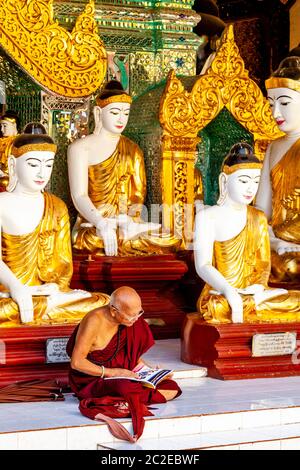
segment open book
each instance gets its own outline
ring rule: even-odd
[[[140,376],[138,378],[118,377],[108,377],[104,379],[125,379],[140,382],[145,386],[151,388],[155,389],[158,384],[163,380],[172,374],[173,371],[169,369],[154,369],[147,366],[143,364],[139,364],[133,371]]]

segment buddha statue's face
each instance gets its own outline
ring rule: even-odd
[[[227,196],[234,202],[238,204],[247,205],[252,202],[257,192],[259,184],[261,171],[260,169],[254,169],[246,168],[244,169],[240,169],[231,174],[226,176],[226,186]]]
[[[125,128],[127,124],[129,118],[130,108],[130,103],[115,103],[111,103],[104,107],[101,111],[102,126],[109,132],[115,134],[121,134]]]
[[[300,92],[295,91],[289,88],[273,88],[268,90],[268,98],[272,111],[274,117],[280,130],[286,133],[292,133],[296,131],[300,131]]]
[[[15,122],[12,122],[4,119],[4,120],[0,122],[1,131],[4,138],[5,137],[13,136],[17,135],[17,127]]]
[[[30,151],[13,160],[14,164],[14,170],[17,180],[17,184],[28,192],[37,192],[43,190],[49,181],[51,176],[54,160],[54,152],[48,151]]]

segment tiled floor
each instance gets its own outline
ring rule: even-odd
[[[274,378],[231,381],[221,381],[206,377],[200,378],[191,378],[177,379],[183,391],[182,395],[174,401],[155,406],[155,416],[148,419],[180,417],[198,415],[208,415],[244,411],[286,408],[286,422],[289,422],[289,412],[294,420],[295,413],[300,415],[300,410],[289,407],[300,407],[300,377]],[[70,394],[66,394],[66,400],[61,402],[22,403],[10,404],[0,404],[0,433],[24,430],[57,428],[67,426],[91,425],[95,423],[81,415],[78,409],[78,400]],[[150,363],[156,363],[158,358],[160,364],[178,371],[184,370],[190,374],[197,373],[197,367],[185,364],[178,360],[179,352],[179,340],[161,340],[157,349],[149,352],[145,357]],[[204,373],[200,368],[200,374]],[[262,418],[268,413],[262,414]]]
[[[150,362],[173,368],[177,371],[182,371],[192,377],[177,380],[183,392],[179,398],[171,402],[154,406],[154,416],[148,418],[142,440],[173,437],[173,443],[184,435],[187,441],[189,434],[202,434],[197,436],[197,443],[206,442],[209,433],[226,433],[233,436],[229,443],[235,444],[234,433],[239,431],[245,433],[259,427],[259,433],[267,439],[268,427],[274,427],[274,439],[280,440],[292,436],[298,439],[300,435],[300,377],[277,378],[231,381],[221,381],[205,377],[197,377],[193,374],[203,375],[204,371],[180,362],[178,358],[180,345],[178,340],[163,340],[145,358]],[[50,443],[55,448],[96,448],[97,444],[112,441],[106,425],[87,419],[79,413],[77,399],[70,394],[66,394],[66,400],[62,402],[55,402],[0,404],[0,448],[49,448]],[[131,428],[131,420],[126,419],[125,423],[127,428]],[[216,447],[220,442],[221,434],[214,442]],[[245,445],[252,445],[250,440],[245,440]],[[292,445],[292,439],[285,446]],[[300,441],[296,441],[300,448]]]
[[[299,416],[300,423],[300,409],[291,407],[300,407],[300,377],[235,381],[225,382],[207,378],[177,380],[183,391],[182,395],[174,401],[159,405],[155,405],[154,416],[147,419],[185,417],[200,415],[209,415],[211,424],[212,415],[216,414],[258,410],[255,417],[260,416],[265,423],[270,414],[269,409],[284,409],[285,423],[294,422],[295,416]],[[60,402],[0,404],[0,433],[24,430],[45,429],[69,426],[92,425],[96,423],[81,415],[78,409],[78,400],[70,394],[66,394],[66,401]],[[252,426],[251,414],[247,415],[248,427]],[[276,415],[272,410],[272,420],[276,419]],[[210,428],[204,430],[209,433]],[[226,419],[224,415],[223,426]]]

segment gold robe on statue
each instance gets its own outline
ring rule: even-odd
[[[298,139],[271,171],[272,189],[273,194],[272,207],[272,226],[275,236],[285,241],[300,244],[300,139]],[[300,253],[293,252],[282,255],[272,252],[272,271],[275,277],[279,280],[300,280]]]
[[[73,271],[68,210],[62,201],[52,194],[44,193],[45,204],[43,217],[34,231],[25,235],[11,235],[2,233],[2,259],[21,282],[29,286],[36,286],[48,283],[55,283],[59,285],[60,291],[70,292],[69,286]],[[34,325],[40,324],[63,323],[72,323],[80,321],[83,316],[92,309],[105,305],[109,300],[109,295],[93,293],[91,297],[67,303],[54,308],[46,313],[47,305],[47,296],[33,296],[34,310]],[[0,285],[0,327],[11,327],[20,325],[20,318],[18,306],[11,298],[1,298],[1,293],[6,291],[5,287]]]
[[[233,287],[242,289],[254,284],[261,284],[267,289],[270,272],[270,249],[267,220],[263,212],[248,205],[247,222],[245,228],[235,237],[227,241],[214,243],[214,254],[213,265]],[[289,291],[288,293],[268,300],[256,306],[252,295],[242,295],[244,308],[244,322],[285,322],[300,321],[300,291]],[[206,283],[198,300],[197,309],[208,323],[231,323],[231,308],[223,295],[210,294],[211,287]]]
[[[112,155],[102,163],[89,166],[89,172],[88,177],[89,181],[88,192],[91,201],[103,217],[114,217],[120,214],[128,214],[136,223],[143,222],[140,218],[142,206],[146,195],[146,179],[144,162],[142,152],[138,145],[122,135],[116,149]],[[174,250],[180,245],[180,241],[172,236],[159,233],[151,234],[144,232],[129,240],[122,239],[118,230],[118,255],[123,256],[154,254],[160,254]],[[104,247],[103,240],[96,235],[96,229],[79,215],[73,230],[73,245],[75,249],[104,256]]]

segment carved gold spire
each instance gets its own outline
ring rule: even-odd
[[[53,20],[53,7],[52,0],[0,0],[0,44],[3,48],[37,83],[50,92],[69,98],[75,98],[89,96],[97,90],[105,77],[107,61],[106,52],[102,42],[98,35],[96,22],[94,18],[94,4],[92,0],[88,3],[83,13],[79,16],[71,33],[66,30]]]
[[[184,232],[184,241],[191,239],[193,222],[188,226],[184,226],[185,214],[185,207],[193,206],[194,202],[193,183],[192,177],[196,158],[196,145],[201,140],[198,136],[199,132],[216,117],[223,107],[227,108],[237,121],[253,135],[255,146],[255,152],[262,161],[268,142],[282,136],[273,118],[269,104],[256,83],[250,79],[234,39],[233,25],[229,25],[223,34],[219,47],[210,67],[204,75],[200,75],[189,93],[172,70],[169,74],[167,83],[161,99],[159,117],[163,132],[162,171],[163,202],[165,206],[174,206],[179,208],[173,219],[169,217],[169,230],[177,232]],[[179,186],[181,191],[175,191]]]

